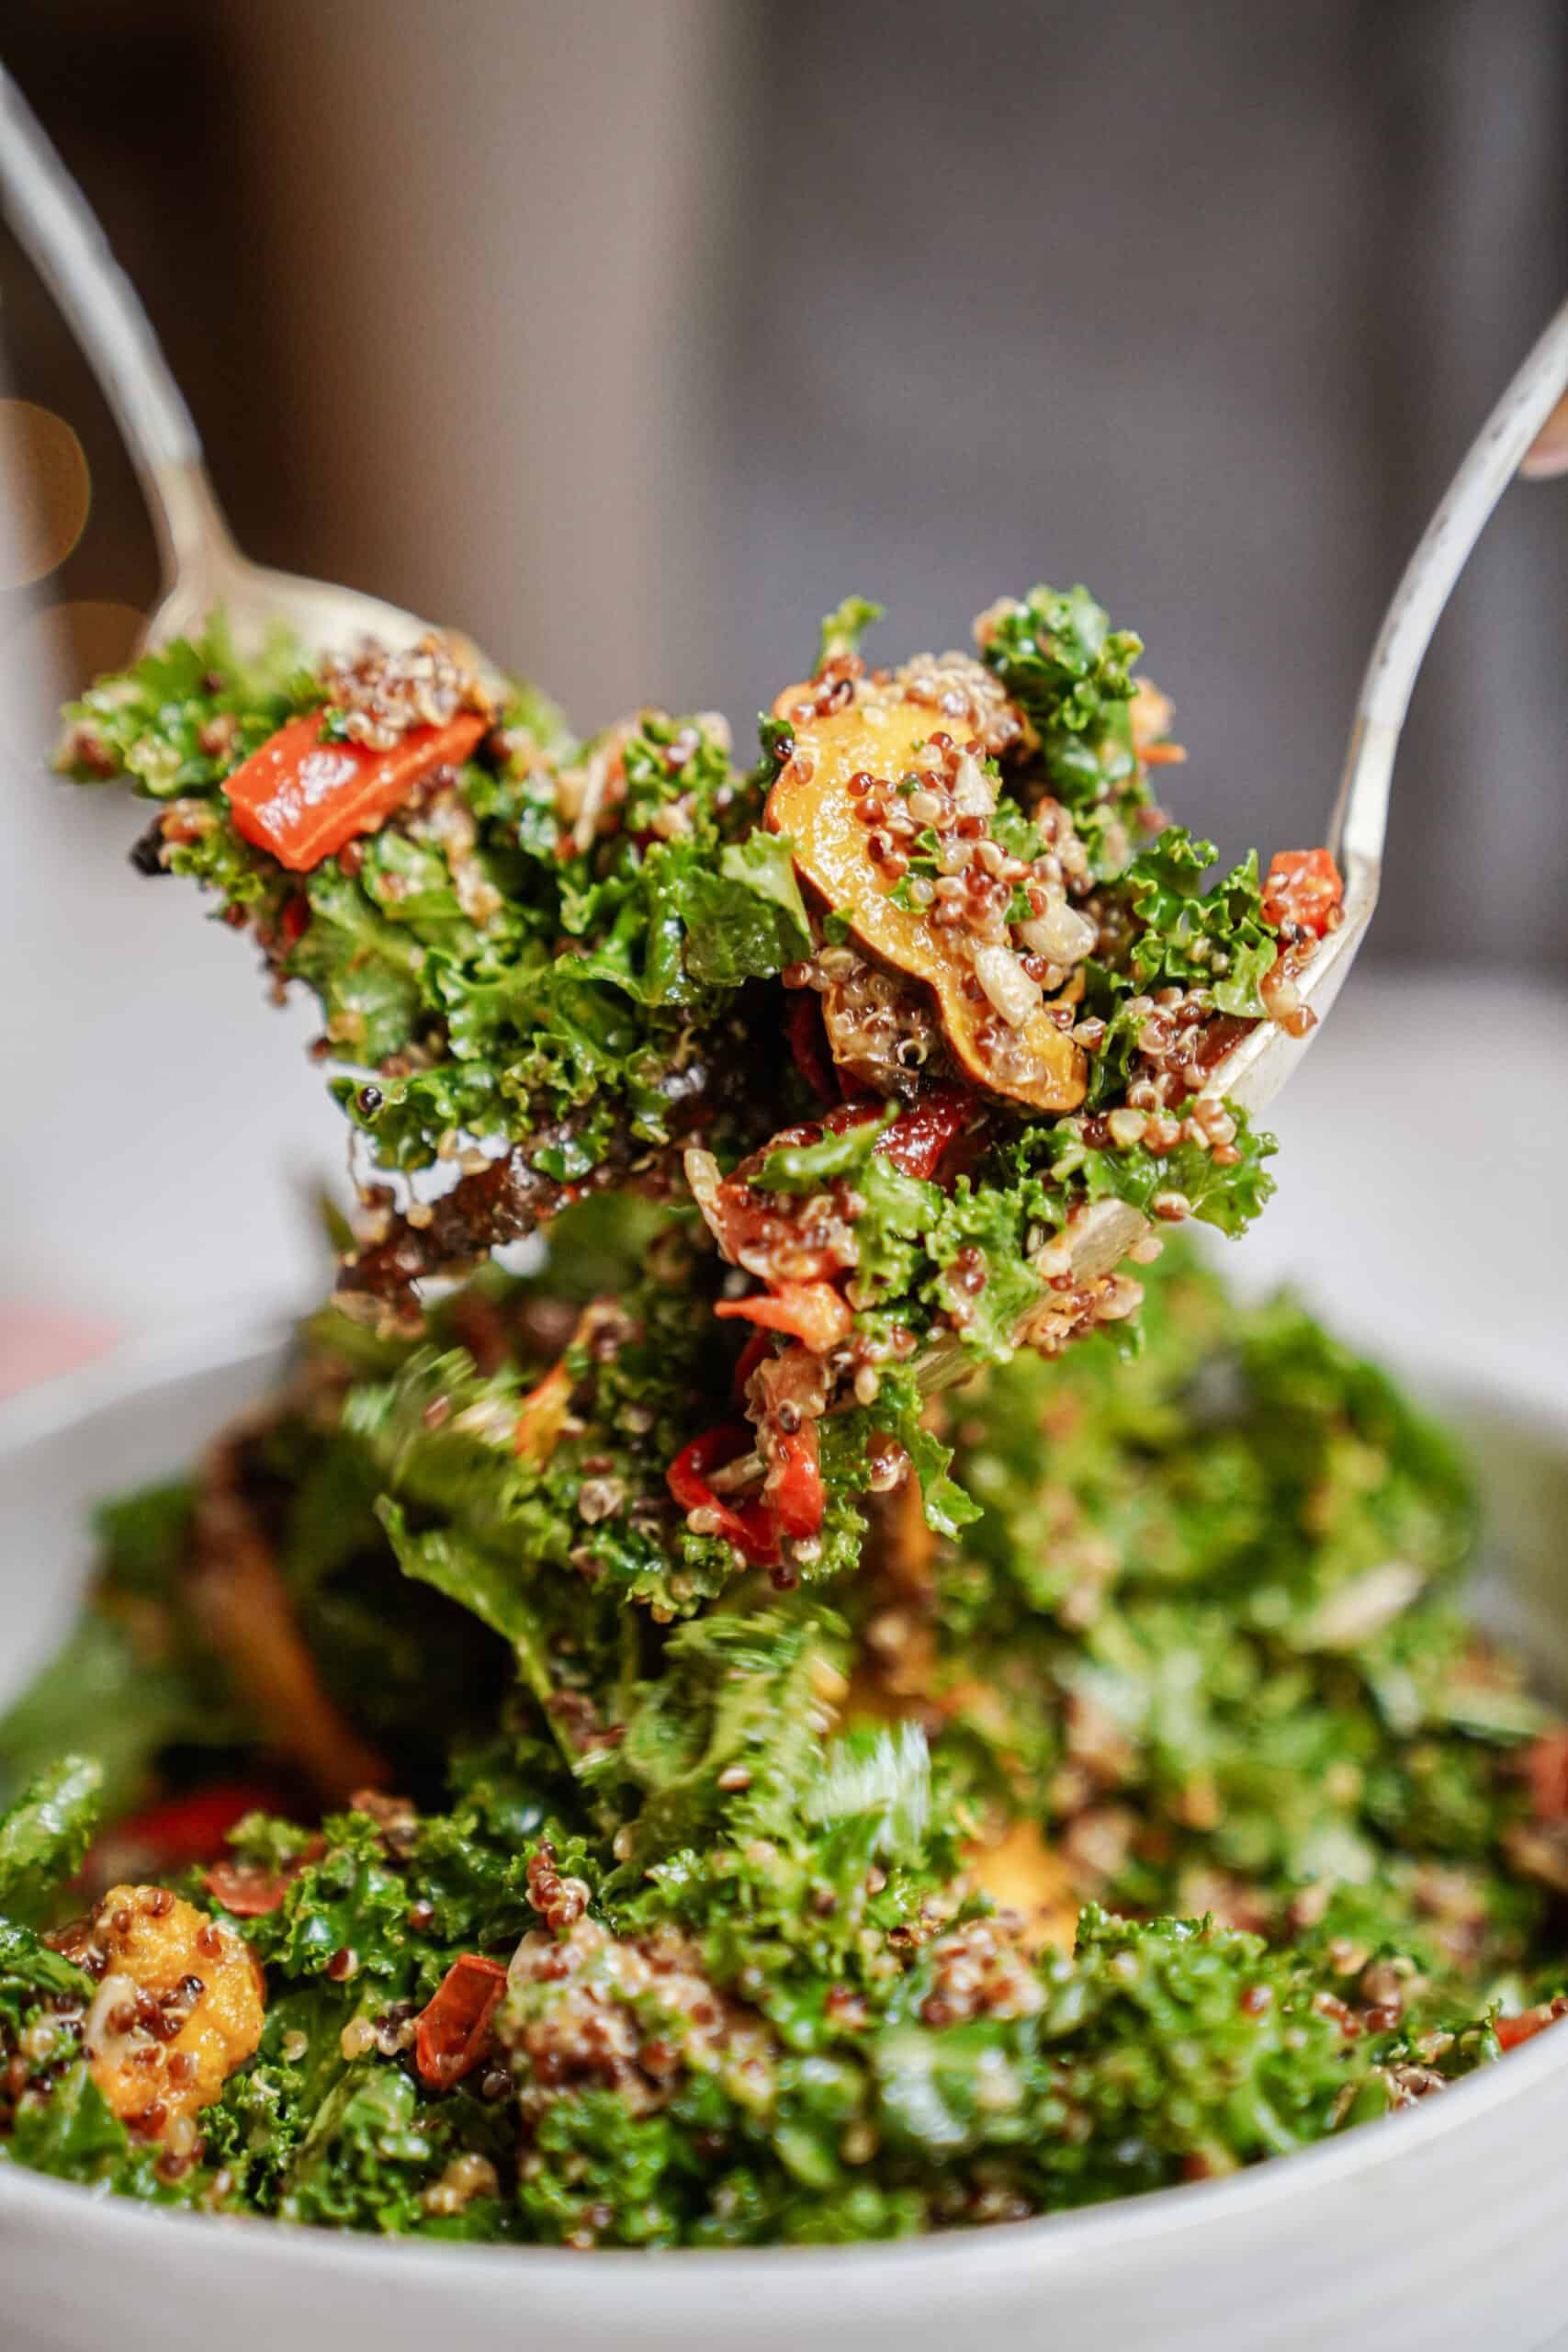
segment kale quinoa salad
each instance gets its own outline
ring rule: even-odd
[[[70,714],[60,765],[82,783],[125,777],[157,807],[135,864],[195,876],[260,947],[271,985],[313,990],[358,1191],[331,1299],[300,1333],[286,1380],[175,1481],[104,1503],[91,1600],[64,1649],[0,1724],[0,2158],[147,2201],[357,2231],[589,2248],[841,2243],[1024,2218],[1235,2171],[1431,2098],[1567,2011],[1568,1734],[1461,1607],[1476,1510],[1455,1443],[1291,1299],[1240,1305],[1177,1227],[1240,1232],[1267,1200],[1271,1145],[1224,1095],[1224,1057],[1256,1023],[1311,1023],[1297,980],[1338,913],[1339,876],[1321,849],[1228,872],[1160,807],[1171,710],[1087,592],[1037,589],[980,616],[974,652],[869,666],[861,598],[828,617],[812,676],[778,695],[749,767],[718,717],[645,710],[589,741],[451,638],[303,663],[286,641],[242,657],[220,622],[98,684]]]

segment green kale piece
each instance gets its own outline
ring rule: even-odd
[[[93,1990],[92,1980],[81,1970],[44,1943],[32,1928],[0,1917],[0,2013],[9,2009],[15,2018],[17,1995],[62,1994],[90,1998]]]
[[[220,612],[196,639],[178,639],[145,654],[124,674],[102,679],[68,708],[60,765],[74,781],[93,783],[123,774],[142,795],[162,798],[208,792],[292,716],[325,698],[313,678],[300,668],[298,646],[286,631],[276,631],[254,658],[241,659]]]
[[[407,2075],[391,2065],[364,2060],[344,2069],[342,2078],[318,2109],[284,2177],[276,2209],[281,2219],[298,2223],[450,2239],[494,2241],[514,2233],[511,2207],[500,2189],[514,2161],[508,2118],[462,2087],[438,2102],[422,2096]],[[490,2164],[490,2190],[443,2201],[437,2187],[449,2165],[459,2157],[483,2158]]]
[[[897,1105],[889,1102],[875,1115],[849,1125],[836,1132],[829,1129],[813,1143],[784,1146],[770,1151],[748,1180],[754,1188],[809,1195],[843,1178],[857,1182],[874,1171],[874,1148],[897,1117]]]
[[[418,1350],[388,1382],[359,1385],[348,1398],[344,1427],[364,1445],[385,1491],[417,1514],[416,1534],[441,1522],[502,1565],[495,1571],[532,1602],[542,1579],[559,1573],[596,1625],[607,1625],[615,1597],[644,1602],[664,1617],[686,1613],[721,1590],[736,1573],[736,1555],[724,1540],[692,1534],[669,1494],[665,1472],[696,1429],[729,1419],[729,1370],[721,1327],[700,1309],[705,1297],[678,1235],[672,1236],[608,1319],[592,1324],[567,1347],[562,1362],[571,1404],[570,1421],[547,1449],[517,1451],[518,1419],[527,1384],[513,1366],[482,1376],[464,1351]]]
[[[1264,919],[1256,851],[1205,893],[1201,885],[1216,854],[1213,843],[1194,839],[1184,827],[1169,825],[1130,863],[1123,879],[1136,926],[1126,967],[1142,992],[1174,985],[1206,989],[1219,1012],[1260,1019],[1267,1012],[1258,989],[1280,952],[1278,934]]]
[[[404,1874],[390,1861],[376,1824],[361,1814],[330,1816],[321,1828],[326,1849],[314,1860],[299,1860],[279,1907],[242,1927],[261,1959],[292,1977],[322,1977],[340,1951],[354,1953],[355,1979],[363,1975],[388,1988],[388,1998],[422,1990],[427,1998],[440,1977],[440,1957],[408,1927],[410,1898]],[[264,1850],[265,1823],[259,1818],[241,1825],[231,1844],[241,1859],[256,1859]],[[296,1843],[301,1859],[309,1843],[302,1833]],[[272,1838],[269,1859],[276,1854],[276,1838]]]
[[[1313,1979],[1290,1952],[1269,1953],[1261,1939],[1193,1920],[1161,1919],[1138,1925],[1110,1917],[1091,1905],[1081,1919],[1072,1969],[1062,1968],[1043,2020],[1043,2039],[1063,2063],[1053,2090],[1066,2131],[1038,2150],[1047,2203],[1076,2202],[1280,2154],[1326,2136],[1343,2110],[1346,2088],[1368,2064],[1365,2042],[1348,2037],[1341,2020],[1317,2007]],[[1091,2135],[1080,2142],[1069,2119],[1088,2117]]]
[[[1028,718],[1038,739],[1044,788],[1071,811],[1098,879],[1111,880],[1128,862],[1128,824],[1152,804],[1134,751],[1127,707],[1135,690],[1131,670],[1143,647],[1134,632],[1111,630],[1105,612],[1081,585],[1063,594],[1039,585],[1021,602],[1003,605],[995,615],[981,655]]]
[[[17,2103],[9,2136],[0,2140],[0,2155],[37,2172],[153,2202],[186,2202],[197,2185],[194,2174],[176,2186],[165,2182],[157,2172],[155,2150],[146,2143],[135,2143],[97,2087],[83,2057],[64,2064],[50,2082],[46,2093],[26,2091]]]
[[[1235,1125],[1234,1164],[1218,1165],[1213,1153],[1191,1142],[1180,1142],[1170,1151],[1156,1154],[1143,1146],[1091,1145],[1086,1141],[1082,1118],[1071,1116],[1022,1132],[1007,1155],[1015,1170],[1039,1171],[1044,1182],[1025,1197],[1034,1215],[1058,1231],[1077,1204],[1113,1196],[1147,1214],[1157,1193],[1182,1194],[1194,1218],[1233,1237],[1244,1232],[1275,1191],[1274,1180],[1261,1164],[1278,1149],[1273,1135],[1254,1129],[1239,1105],[1225,1105]]]
[[[78,1871],[96,1825],[101,1784],[99,1767],[86,1758],[67,1756],[38,1775],[11,1811],[0,1817],[0,2058],[15,2046],[9,2040],[41,2004],[55,1996],[91,1996],[91,1979],[43,1942],[34,1928],[55,1910],[59,1887]]]
[[[819,1768],[825,1715],[816,1692],[840,1677],[845,1660],[843,1623],[828,1611],[802,1605],[733,1615],[712,1615],[674,1629],[664,1643],[658,1679],[633,1686],[620,1742],[585,1759],[579,1774],[592,1784],[621,1783],[641,1798],[626,1809],[624,1868],[611,1887],[634,1885],[649,1864],[682,1847],[699,1847],[723,1815],[737,1838],[784,1836],[791,1828],[801,1790]]]
[[[327,1035],[344,1057],[371,1068],[407,1047],[434,1018],[423,980],[428,952],[415,930],[379,912],[364,877],[347,878],[331,860],[310,876],[305,886],[310,918],[291,953],[289,973],[311,986],[321,1004]]]
[[[0,1821],[0,1900],[13,1916],[27,1919],[46,1909],[56,1884],[72,1877],[81,1866],[99,1817],[103,1775],[99,1765],[91,1758],[67,1754],[38,1775]]]
[[[834,610],[824,616],[820,628],[817,662],[818,672],[829,661],[840,656],[859,654],[864,630],[885,616],[885,606],[855,593],[846,596]]]
[[[772,978],[811,950],[811,937],[788,839],[759,831],[720,849],[716,873],[692,861],[679,888],[667,892],[668,902],[677,912],[683,935],[683,964],[693,989],[733,989],[746,979]]]
[[[175,1483],[144,1489],[99,1510],[95,1521],[100,1547],[98,1574],[91,1599],[54,1658],[0,1717],[0,1799],[79,1742],[84,1723],[92,1725],[93,1755],[103,1771],[103,1818],[109,1821],[139,1801],[158,1754],[168,1746],[224,1747],[244,1738],[246,1729],[230,1701],[215,1662],[178,1604],[186,1555],[192,1501],[189,1487]]]
[[[435,1528],[418,1534],[410,1532],[404,1514],[389,1498],[382,1498],[378,1511],[403,1574],[435,1589],[506,1640],[512,1647],[521,1678],[546,1710],[555,1693],[540,1616],[520,1591],[516,1566],[447,1529]]]

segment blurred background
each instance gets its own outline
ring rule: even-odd
[[[1568,13],[1550,0],[1213,0],[1197,11],[1132,0],[55,0],[7,18],[3,56],[106,223],[188,394],[219,492],[246,550],[457,622],[559,696],[585,731],[646,699],[750,714],[809,659],[818,615],[852,587],[887,603],[886,653],[964,643],[971,615],[1000,592],[1080,579],[1142,636],[1190,751],[1178,810],[1229,851],[1320,839],[1370,639],[1403,560],[1490,402],[1568,284]],[[0,598],[1,1015],[0,1295],[34,1361],[39,1327],[69,1309],[80,1343],[136,1318],[307,1294],[323,1273],[303,1201],[340,1152],[301,1007],[266,1014],[247,955],[186,896],[138,882],[123,863],[140,815],[125,797],[53,788],[39,772],[56,696],[123,654],[157,583],[151,531],[111,421],[48,297],[11,244],[0,244],[0,337],[13,556]],[[1498,1170],[1555,1202],[1568,1135],[1568,827],[1563,824],[1568,491],[1511,492],[1462,582],[1428,659],[1401,754],[1387,888],[1370,960],[1281,1114],[1283,1200],[1247,1252],[1258,1271],[1304,1270],[1374,1326],[1441,1293],[1501,1350],[1527,1325],[1559,1379],[1562,1260],[1498,1329],[1437,1263]]]

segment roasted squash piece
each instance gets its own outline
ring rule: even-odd
[[[84,2037],[91,2075],[117,2116],[146,2137],[190,2138],[189,2118],[219,2098],[229,2075],[255,2052],[265,2019],[265,1985],[255,1957],[233,1928],[158,1885],[120,1884],[108,1889],[92,1917],[74,1923],[53,1939],[59,1949],[95,1975],[98,1987],[85,2021]]]
[[[1042,1112],[1070,1112],[1084,1099],[1087,1066],[1082,1052],[1053,1021],[1042,999],[1022,1021],[1005,1018],[976,983],[975,961],[954,932],[938,927],[925,909],[901,907],[893,897],[897,877],[878,865],[872,854],[870,831],[848,784],[861,772],[886,781],[890,789],[917,764],[915,753],[940,729],[960,744],[975,741],[972,731],[897,692],[872,686],[845,706],[801,723],[795,715],[813,689],[796,686],[780,696],[774,710],[794,725],[794,749],[768,796],[768,829],[792,838],[797,869],[828,905],[846,921],[857,944],[885,967],[924,983],[932,993],[943,1035],[955,1062],[972,1083]],[[1008,949],[984,951],[1013,960]]]
[[[965,1853],[965,1868],[971,1883],[1003,1908],[1020,1914],[1025,1923],[1020,1940],[1031,1953],[1049,1945],[1071,1951],[1080,1908],[1066,1862],[1048,1847],[1040,1827],[1027,1819],[1015,1820],[997,1843],[974,1845]]]

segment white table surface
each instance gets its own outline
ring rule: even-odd
[[[1354,975],[1303,1065],[1269,1114],[1280,1141],[1277,1195],[1254,1230],[1221,1259],[1250,1283],[1296,1280],[1345,1334],[1414,1363],[1429,1355],[1451,1370],[1466,1362],[1478,1376],[1528,1373],[1551,1398],[1568,1399],[1568,992],[1484,976],[1372,971]]]

